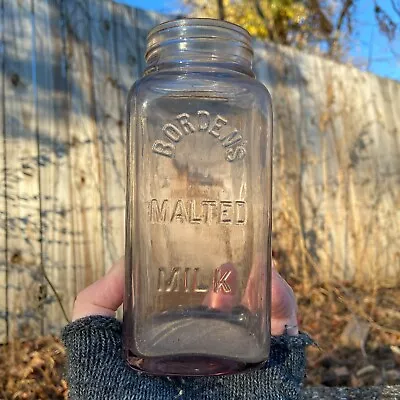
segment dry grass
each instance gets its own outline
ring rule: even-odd
[[[65,360],[65,351],[58,339],[50,336],[45,336],[32,341],[24,341],[16,340],[0,349],[0,399],[5,400],[62,400],[67,399],[67,386],[66,381],[62,378],[63,368]]]
[[[400,289],[381,289],[372,294],[366,289],[353,287],[349,284],[313,285],[306,290],[300,280],[291,279],[291,283],[298,296],[300,323],[303,330],[308,332],[318,343],[320,348],[310,347],[308,356],[309,370],[307,380],[308,384],[321,384],[327,371],[327,360],[337,366],[347,366],[351,375],[345,385],[356,386],[380,383],[385,384],[385,368],[400,368],[400,358],[390,352],[390,345],[398,345],[400,341],[400,316],[396,308],[400,302]],[[48,400],[53,399],[58,400],[67,399],[67,386],[62,374],[65,358],[65,351],[57,338],[47,336],[31,341],[15,341],[0,349],[0,399],[9,400],[32,400],[39,399]],[[346,324],[355,315],[371,323],[371,329],[365,349],[365,356],[360,349],[349,349],[341,346],[339,338]],[[372,365],[378,368],[373,381],[361,381],[356,378],[356,371],[366,365]]]
[[[304,291],[301,283],[291,282],[298,296],[300,324],[302,329],[310,334],[320,347],[309,347],[308,352],[308,369],[307,384],[315,385],[324,384],[334,368],[346,367],[349,373],[348,377],[342,381],[340,385],[353,386],[363,386],[400,383],[399,379],[394,382],[389,374],[400,369],[400,355],[391,349],[399,351],[398,346],[400,342],[400,314],[397,310],[400,303],[400,288],[382,288],[373,293],[366,288],[356,288],[348,284],[335,284],[313,285],[308,292]],[[348,348],[342,344],[341,335],[347,323],[355,317],[369,324],[370,330],[365,346],[356,348]],[[361,368],[373,365],[376,369],[374,375],[365,379],[359,379],[356,374]]]

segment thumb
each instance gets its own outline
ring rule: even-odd
[[[289,334],[298,334],[297,321],[297,308],[296,299],[293,290],[289,285],[273,267],[272,270],[271,299],[271,333],[274,335],[279,335],[285,332],[286,326],[297,327],[288,329]]]
[[[93,315],[110,316],[115,316],[115,312],[122,303],[124,291],[124,258],[120,258],[112,267],[105,276],[95,282],[81,291],[76,298],[74,305],[72,319],[74,321],[80,318]]]

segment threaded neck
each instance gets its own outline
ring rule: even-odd
[[[251,37],[247,31],[239,26],[225,21],[205,18],[189,18],[170,21],[161,24],[152,29],[147,38],[147,48],[145,57],[147,64],[146,73],[176,66],[203,67],[229,68],[253,76],[251,68],[253,55]]]

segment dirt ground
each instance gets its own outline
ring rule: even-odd
[[[300,322],[301,329],[311,335],[318,345],[308,348],[308,368],[306,385],[344,386],[363,386],[400,383],[400,314],[399,310],[400,298],[400,289],[379,288],[374,291],[357,289],[345,284],[307,287],[293,280],[289,282],[294,288],[298,298]],[[65,359],[65,352],[57,337],[39,337],[33,341],[16,341],[0,348],[0,399],[8,400],[67,399],[67,384],[62,377]],[[349,346],[346,340],[345,327],[356,317],[366,327],[368,336],[359,346]]]
[[[368,290],[356,289],[342,284],[336,285],[312,287],[306,291],[298,285],[292,283],[298,296],[300,323],[301,328],[313,338],[318,345],[308,348],[308,364],[306,385],[345,386],[355,387],[376,385],[395,384],[400,384],[400,288],[381,288],[372,293]],[[364,326],[364,341],[361,335],[345,328],[355,320]]]

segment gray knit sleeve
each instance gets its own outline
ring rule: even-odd
[[[167,400],[171,399],[188,400],[256,400],[295,400],[300,398],[300,392],[305,373],[305,347],[313,342],[309,336],[302,333],[297,336],[281,336],[272,338],[270,358],[267,366],[261,370],[235,375],[214,377],[177,378],[154,377],[132,371],[122,358],[121,324],[117,319],[98,316],[93,316],[80,319],[68,325],[63,329],[62,338],[67,350],[67,376],[71,400]]]

